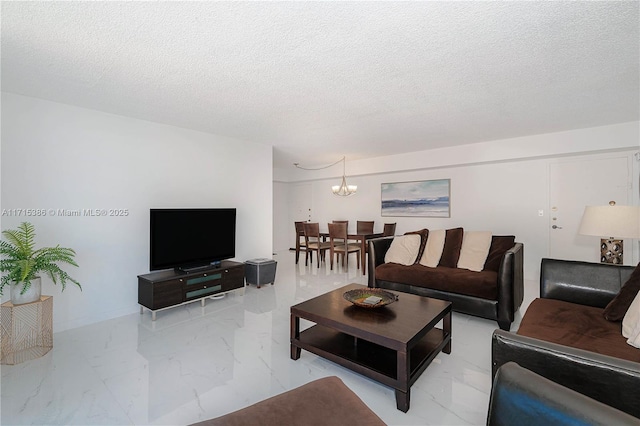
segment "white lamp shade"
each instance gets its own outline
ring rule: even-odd
[[[610,206],[586,206],[583,215],[579,230],[579,234],[603,237],[622,238],[640,238],[640,206]]]

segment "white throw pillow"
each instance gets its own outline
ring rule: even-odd
[[[437,267],[443,252],[444,245],[445,241],[446,231],[443,229],[439,230],[434,230],[429,232],[425,249],[419,263],[424,266],[431,267]]]
[[[635,297],[624,317],[622,323],[622,333],[623,337],[628,338],[627,343],[637,348],[640,348],[640,291]]]
[[[421,236],[416,234],[408,234],[410,235],[395,236],[388,250],[385,255],[385,263],[395,263],[407,266],[415,263],[421,243]]]
[[[491,246],[492,236],[491,232],[485,231],[465,231],[463,235],[463,239],[458,262],[456,267],[478,272],[482,271]]]

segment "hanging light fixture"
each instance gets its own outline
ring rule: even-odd
[[[332,186],[332,191],[334,195],[343,196],[349,196],[354,194],[357,190],[357,185],[347,185],[346,181],[345,170],[346,157],[343,157],[341,161],[343,162],[343,170],[342,181],[340,185],[336,185]]]
[[[308,168],[300,166],[299,163],[294,163],[294,166],[300,169],[305,170],[319,170],[328,168],[333,166],[341,162],[343,163],[343,170],[342,181],[340,185],[336,185],[332,186],[332,191],[334,195],[343,196],[349,196],[354,194],[357,190],[357,185],[348,185],[346,182],[345,165],[346,161],[346,157],[344,156],[339,160],[326,166],[315,168]]]

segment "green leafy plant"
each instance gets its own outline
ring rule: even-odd
[[[0,261],[0,271],[3,275],[0,281],[0,296],[6,285],[23,283],[22,295],[31,287],[31,280],[37,277],[40,273],[44,273],[50,277],[54,283],[60,282],[64,291],[67,281],[72,282],[82,289],[81,285],[58,266],[58,263],[66,263],[77,267],[74,257],[76,253],[73,249],[58,246],[35,249],[35,228],[31,223],[23,222],[14,230],[6,230],[2,232],[4,240],[0,241],[0,253],[3,257]]]

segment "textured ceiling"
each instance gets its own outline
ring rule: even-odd
[[[2,2],[2,6],[2,90],[272,145],[275,167],[291,167],[295,161],[307,165],[327,164],[345,155],[351,160],[541,133],[639,120],[639,2],[616,2],[220,2]]]

